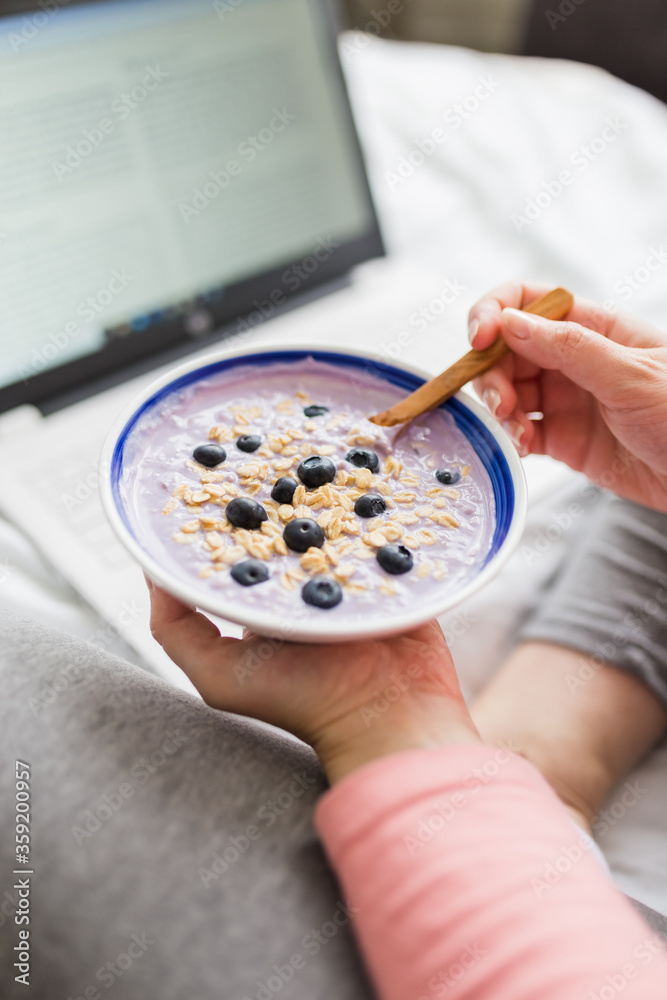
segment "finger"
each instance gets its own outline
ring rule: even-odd
[[[522,284],[518,282],[509,282],[491,291],[472,308],[469,315],[471,340],[475,349],[480,350],[489,346],[497,338],[502,320],[500,314],[504,308],[522,309],[551,290],[550,286],[534,283]],[[617,341],[636,346],[651,346],[664,341],[664,336],[655,328],[627,314],[609,312],[602,305],[577,296],[567,319],[603,334]]]
[[[514,386],[517,398],[517,408],[528,414],[542,411],[543,404],[541,382],[537,379],[530,379],[515,382]]]
[[[530,453],[535,434],[535,427],[534,422],[527,417],[526,413],[519,409],[515,409],[502,424],[504,430],[512,440],[520,456],[525,457]]]
[[[531,284],[525,285],[519,282],[507,282],[494,289],[475,304],[469,314],[469,334],[472,346],[477,350],[485,349],[496,340],[500,327],[502,310],[507,307],[519,309],[523,306],[547,293],[550,289],[545,285]]]
[[[242,644],[240,640],[220,636],[218,629],[206,616],[193,610],[154,584],[151,587],[151,611],[150,626],[152,635],[174,662],[183,670],[208,704],[217,707],[223,706],[231,711],[238,710],[239,685],[233,671],[234,666],[238,661]]]
[[[517,394],[510,375],[504,367],[498,366],[474,381],[473,386],[480,397],[493,416],[501,421],[510,415],[517,406]]]
[[[638,363],[632,351],[610,339],[577,323],[549,321],[514,309],[504,309],[503,314],[503,335],[514,352],[545,369],[559,371],[577,385],[591,393],[604,405],[618,405],[619,393],[634,399],[647,377],[647,369]]]

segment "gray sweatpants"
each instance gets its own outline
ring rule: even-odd
[[[661,700],[667,703],[667,516],[601,491],[573,541],[574,551],[569,551],[558,577],[541,597],[536,610],[521,631],[519,639],[547,641],[576,649],[633,674],[643,680]]]
[[[0,995],[8,1000],[24,997],[40,1000],[155,1000],[356,1000],[372,996],[351,935],[346,904],[326,864],[312,825],[312,810],[326,783],[315,757],[307,748],[237,717],[215,711],[139,669],[84,642],[31,623],[0,615],[0,792],[4,806],[0,826]],[[17,860],[15,794],[17,761],[29,765],[31,839],[29,868]],[[29,927],[30,987],[16,982],[20,930]],[[667,938],[667,921],[640,906],[652,926]],[[30,924],[18,923],[28,911]]]
[[[66,635],[0,614],[0,722],[2,818],[0,825],[0,994],[3,998],[149,1000],[272,1000],[357,1000],[371,996],[354,944],[345,902],[328,868],[311,822],[314,803],[325,787],[324,776],[312,751],[240,718],[217,712],[139,669]],[[15,761],[30,764],[30,867],[16,860],[15,802]],[[30,928],[30,987],[15,982],[20,929]],[[30,924],[15,923],[25,912],[28,898]]]

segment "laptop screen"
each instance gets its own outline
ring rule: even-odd
[[[383,251],[335,48],[331,11],[323,0],[45,0],[0,18],[0,408],[44,399],[80,381],[194,338],[220,337],[219,326],[238,333],[280,310],[291,297],[347,271],[353,265]]]

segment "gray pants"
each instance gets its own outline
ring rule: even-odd
[[[355,1000],[372,996],[356,951],[343,898],[327,866],[312,824],[313,805],[326,784],[312,751],[235,716],[219,713],[146,673],[83,642],[17,619],[0,616],[0,674],[3,706],[0,721],[2,820],[0,827],[0,995],[4,998],[150,1000],[271,1000]],[[31,848],[29,869],[15,860],[15,763],[30,764]],[[19,929],[30,929],[30,987],[15,982]],[[14,923],[25,910],[26,891],[13,886],[29,883],[30,925]]]
[[[535,613],[523,628],[520,637],[524,640],[540,640],[574,648],[631,673],[646,683],[656,696],[667,704],[667,516],[599,490],[597,500],[575,539],[561,571],[540,599]]]
[[[326,784],[314,755],[307,748],[236,717],[215,711],[123,661],[61,633],[0,615],[0,677],[3,695],[0,717],[0,792],[4,805],[0,834],[0,997],[48,1000],[210,1000],[358,1000],[372,996],[351,935],[346,904],[326,864],[312,825],[313,806]],[[30,765],[31,848],[29,869],[15,859],[15,761]],[[26,912],[24,882],[29,883],[30,987],[15,982],[19,925],[14,922]],[[640,907],[654,927],[667,937],[667,921]]]

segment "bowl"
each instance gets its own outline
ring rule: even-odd
[[[246,627],[257,634],[299,642],[319,643],[346,642],[385,637],[405,632],[449,611],[485,586],[500,570],[517,546],[524,528],[527,504],[526,484],[522,464],[516,449],[495,418],[464,392],[442,404],[474,449],[491,480],[496,510],[495,527],[487,554],[474,577],[452,593],[434,581],[428,600],[390,614],[379,620],[333,620],[329,612],[298,616],[287,622],[284,613],[244,605],[210,589],[196,579],[177,574],[144,546],[135,533],[121,487],[124,475],[130,463],[128,439],[138,422],[150,415],[171,392],[183,390],[201,380],[240,366],[269,367],[273,364],[297,362],[310,358],[340,367],[349,376],[358,377],[360,387],[368,378],[395,386],[410,394],[430,376],[417,368],[406,364],[399,367],[382,362],[363,352],[333,347],[310,349],[301,345],[269,350],[263,348],[220,351],[201,360],[185,363],[148,386],[122,413],[110,431],[103,450],[100,465],[101,496],[108,519],[123,545],[154,582],[188,605]]]

